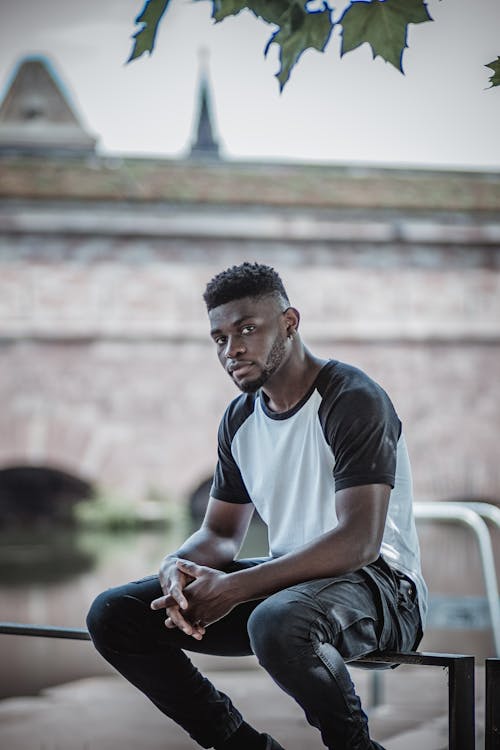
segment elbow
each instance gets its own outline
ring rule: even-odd
[[[379,547],[375,549],[372,549],[371,553],[366,555],[366,560],[363,565],[368,565],[375,562],[379,557],[380,555],[380,547]]]
[[[381,547],[383,539],[383,529],[378,529],[372,529],[372,532],[358,536],[358,551],[361,561],[360,567],[363,567],[373,563],[379,558],[381,551]]]
[[[379,558],[380,554],[380,549],[381,545],[380,544],[369,544],[364,546],[358,550],[359,555],[358,560],[358,568],[364,567],[375,562]]]

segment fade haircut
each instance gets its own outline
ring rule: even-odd
[[[246,297],[261,297],[271,295],[275,297],[285,308],[290,306],[289,300],[282,281],[278,273],[271,267],[263,264],[245,262],[240,265],[231,267],[219,273],[208,282],[203,297],[208,311],[228,302]]]

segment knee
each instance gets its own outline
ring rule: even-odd
[[[310,650],[311,646],[311,625],[317,617],[317,613],[305,601],[300,601],[294,593],[284,590],[270,597],[257,606],[250,616],[248,623],[248,630],[251,646],[261,665],[269,671],[275,671],[275,666],[300,659],[300,655]]]
[[[91,605],[87,614],[86,622],[89,633],[96,647],[100,645],[105,645],[106,638],[106,634],[110,632],[112,628],[111,618],[113,614],[114,608],[112,605],[112,600],[111,591],[105,591],[97,596]]]
[[[95,646],[99,651],[109,649],[116,650],[127,646],[133,631],[130,626],[131,613],[130,601],[119,588],[107,590],[97,596],[89,609],[86,620],[88,631]]]

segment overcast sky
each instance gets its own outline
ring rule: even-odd
[[[124,66],[130,50],[134,19],[143,4],[138,0],[0,0],[0,83],[2,94],[18,58],[39,53],[49,56],[72,94],[84,124],[98,137],[101,152],[174,156],[185,154],[192,138],[200,48],[207,48],[216,126],[226,157],[237,159],[285,159],[332,162],[500,169],[500,88],[487,89],[490,70],[483,66],[500,55],[500,0],[429,0],[428,7],[435,22],[409,26],[409,47],[404,56],[405,77],[379,58],[373,61],[367,44],[339,59],[339,32],[334,33],[325,53],[305,52],[282,95],[274,75],[278,68],[276,44],[265,59],[262,53],[272,29],[247,12],[216,25],[210,19],[211,1],[172,0],[158,34],[156,52]],[[336,3],[335,19],[347,3]]]

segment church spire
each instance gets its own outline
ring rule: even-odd
[[[212,118],[212,111],[207,71],[208,67],[208,55],[206,50],[201,50],[200,55],[201,69],[198,92],[198,112],[197,123],[195,131],[195,139],[191,147],[190,158],[216,160],[220,159],[219,144],[215,137]]]

